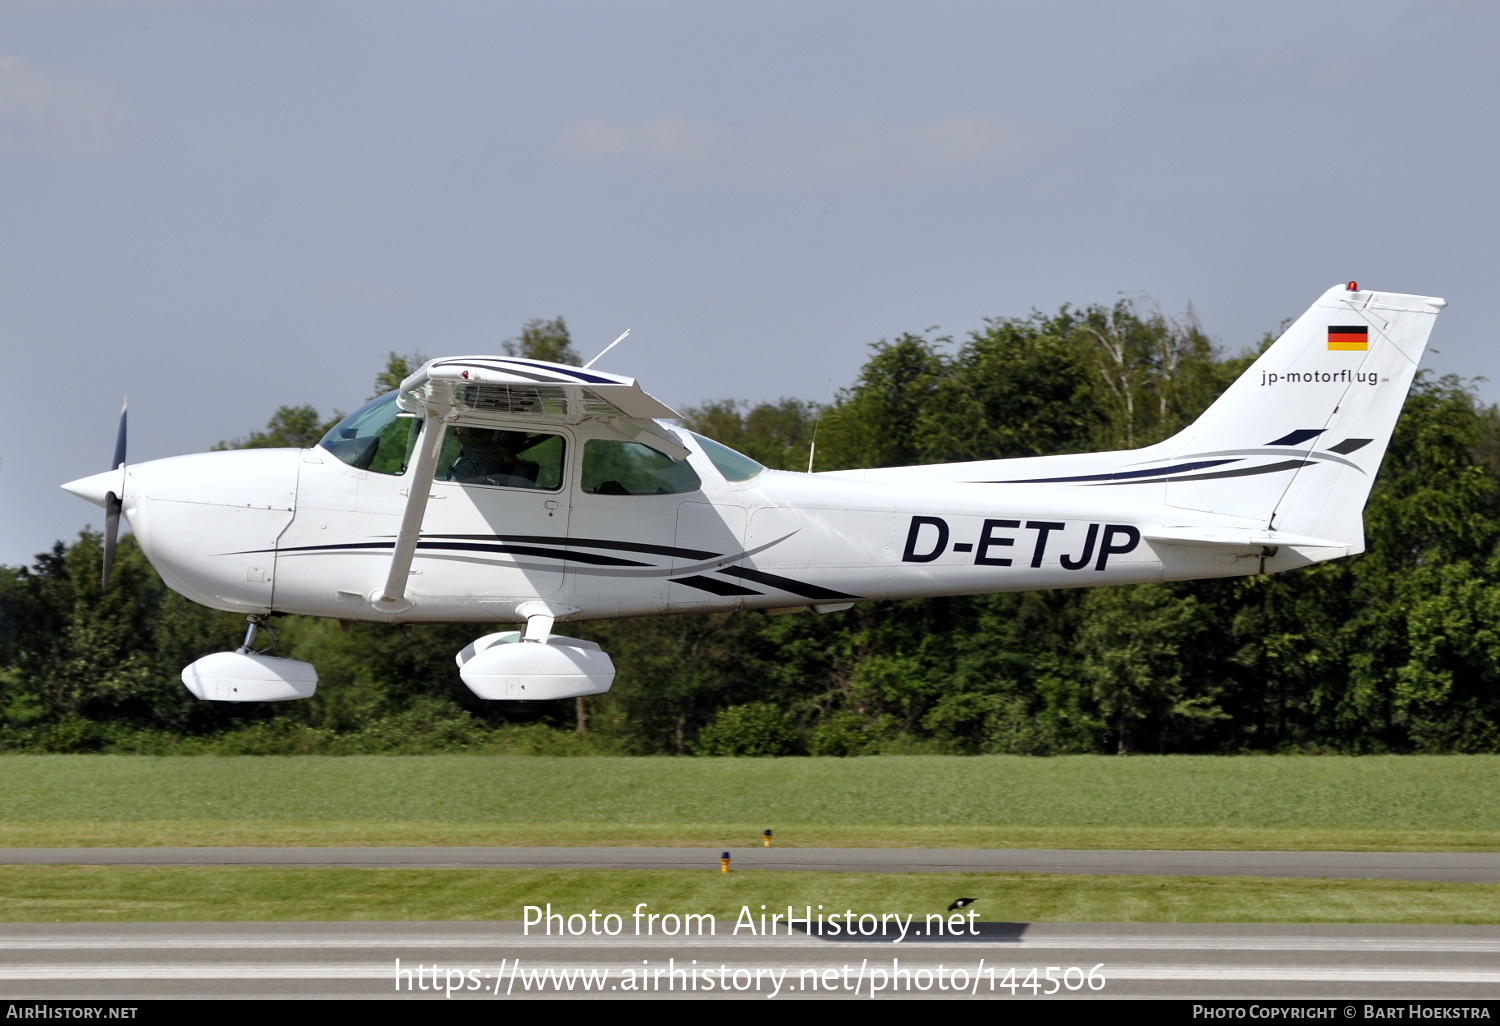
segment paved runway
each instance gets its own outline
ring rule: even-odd
[[[174,997],[294,998],[303,997],[438,999],[478,998],[496,1000],[543,997],[950,998],[1053,998],[1440,999],[1456,1003],[1500,996],[1500,927],[1067,924],[981,924],[979,937],[844,941],[805,935],[752,936],[721,920],[706,937],[635,936],[627,916],[620,936],[526,936],[518,923],[11,924],[0,926],[0,999],[140,999]]]
[[[734,869],[863,872],[993,872],[1361,878],[1500,883],[1500,852],[1408,852],[1220,851],[829,848],[749,848],[730,848]],[[167,847],[127,848],[0,848],[0,864],[164,865],[400,867],[533,868],[716,869],[723,849],[621,847]]]

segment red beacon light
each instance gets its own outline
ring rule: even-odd
[[[1354,292],[1358,291],[1358,283],[1352,280],[1348,282],[1346,287],[1347,291]]]

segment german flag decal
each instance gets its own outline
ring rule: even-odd
[[[1368,326],[1364,325],[1356,326],[1328,326],[1327,347],[1329,351],[1368,351]]]

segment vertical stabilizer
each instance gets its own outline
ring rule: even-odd
[[[1195,423],[1151,451],[1184,468],[1168,480],[1166,495],[1169,506],[1231,515],[1276,532],[1338,541],[1350,553],[1363,551],[1362,512],[1438,313],[1446,304],[1442,299],[1358,290],[1350,285],[1330,289],[1273,344]]]

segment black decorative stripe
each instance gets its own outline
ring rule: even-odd
[[[581,369],[555,367],[523,359],[512,358],[501,361],[496,361],[507,365],[522,364],[535,367],[541,367],[547,371],[559,375],[565,375],[585,382],[610,385],[619,384],[616,380],[585,372]]]
[[[642,567],[652,565],[632,560],[592,553],[585,553],[550,547],[522,545],[450,542],[424,542],[417,543],[417,550],[433,550],[480,551],[522,555],[540,556],[593,565]]]
[[[725,575],[751,581],[811,599],[857,599],[857,596],[832,590],[813,584],[802,582],[746,567],[727,567],[717,571]]]
[[[1349,438],[1333,446],[1330,446],[1328,451],[1342,455],[1346,455],[1362,448],[1371,443],[1374,439],[1362,438]]]
[[[698,575],[688,577],[671,579],[672,583],[683,584],[696,589],[721,596],[736,596],[759,595],[764,594],[727,581],[723,581]]]
[[[578,546],[700,560],[717,558],[724,553],[652,544],[555,536],[464,534],[423,534],[422,539],[462,541]],[[278,549],[246,550],[245,554],[279,551],[284,552],[350,549],[389,549],[394,547],[394,541],[372,541],[367,542],[289,547]],[[569,556],[585,562],[587,554],[570,553]],[[419,543],[419,547],[435,547],[425,540]],[[620,565],[646,565],[627,562]]]
[[[1060,483],[1130,481],[1146,478],[1153,478],[1236,462],[1232,459],[1220,459],[1181,464],[1169,467],[1135,471],[1125,471],[1112,473],[1052,478],[978,482],[973,483]]]
[[[553,544],[635,552],[700,560],[715,558],[723,553],[651,544],[609,540],[553,536],[461,534],[423,534],[425,538],[467,540],[494,540],[506,542]]]
[[[1190,482],[1260,475],[1285,471],[1310,465],[1315,461],[1307,460],[1292,460],[1258,467],[1241,468],[1204,474],[1168,477],[1162,480],[1177,482]],[[1136,483],[1141,482],[1117,481],[1105,481],[1101,485],[1112,485]]]
[[[1266,444],[1271,445],[1295,445],[1324,433],[1325,429],[1298,429]]]
[[[395,541],[376,541],[372,542],[349,543],[287,547],[276,549],[246,550],[237,554],[249,554],[273,552],[330,551],[356,549],[394,549]]]
[[[540,384],[551,384],[564,385],[570,383],[566,381],[558,381],[555,377],[543,376],[534,372],[530,372],[509,367],[487,367],[492,371],[497,371]],[[456,382],[457,387],[477,385],[489,385],[495,387],[506,388],[515,386],[515,382],[488,382],[470,379],[464,379]],[[473,361],[455,361],[454,364],[460,366],[473,365]],[[434,365],[435,367],[448,365],[441,363]]]
[[[578,381],[608,385],[619,384],[614,380],[572,369],[564,369],[522,359],[492,358],[441,360],[433,367],[456,366],[483,366],[487,369],[500,370],[543,383],[568,384]],[[514,369],[518,366],[536,368],[531,373]],[[507,384],[481,381],[465,383],[491,384]],[[544,377],[537,374],[536,369],[549,376]]]
[[[478,551],[520,555],[540,556],[585,564],[626,567],[646,567],[652,564],[597,554],[577,552],[556,548],[537,546],[475,543],[418,541],[416,549],[432,551]],[[395,545],[394,541],[369,542],[291,547],[276,550],[251,550],[243,554],[278,551],[285,553],[298,552],[326,552],[355,549],[392,550]]]

